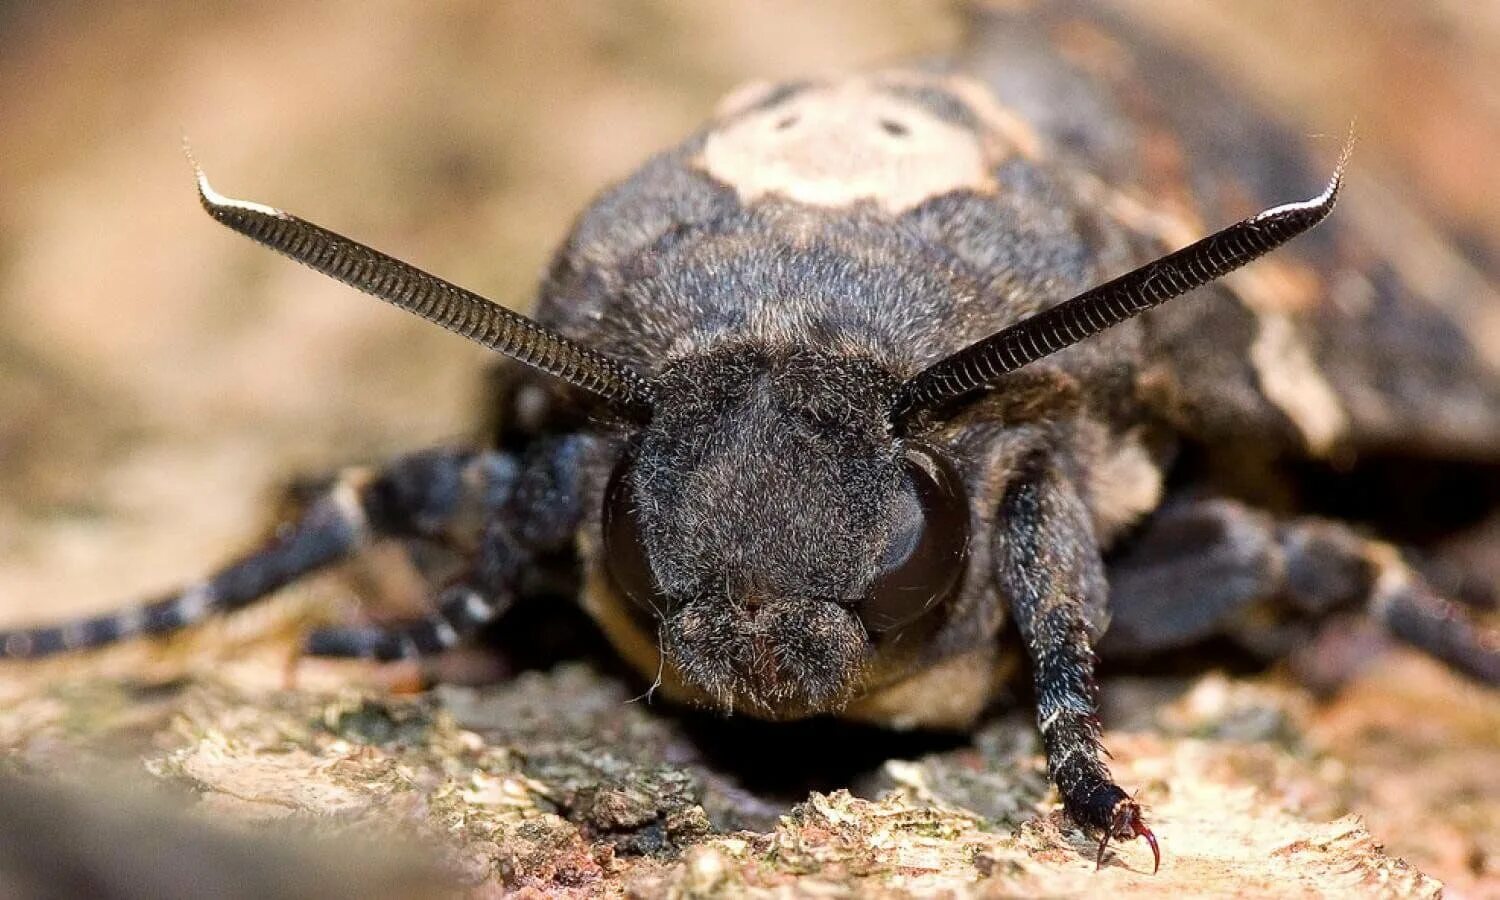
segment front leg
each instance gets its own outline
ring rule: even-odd
[[[520,466],[495,467],[472,502],[484,522],[479,544],[462,577],[439,593],[432,613],[415,621],[389,626],[339,627],[319,629],[308,637],[307,654],[324,657],[368,657],[387,661],[433,655],[452,648],[507,611],[515,601],[523,573],[538,556],[568,547],[582,515],[581,483],[587,439],[578,435],[540,439],[526,451]]]
[[[1157,868],[1161,859],[1155,838],[1142,819],[1140,807],[1113,780],[1105,763],[1098,717],[1092,641],[1103,622],[1107,588],[1102,561],[1087,511],[1066,477],[1049,461],[1041,460],[1006,490],[993,539],[998,586],[1007,597],[1032,663],[1039,723],[1051,778],[1058,787],[1066,810],[1077,823],[1101,832],[1097,863],[1101,865],[1109,840],[1144,837],[1151,846]]]

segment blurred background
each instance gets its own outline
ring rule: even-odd
[[[485,352],[291,264],[215,227],[198,209],[178,143],[185,134],[222,191],[286,207],[522,309],[551,249],[589,196],[701,122],[718,96],[745,80],[828,72],[951,52],[963,42],[962,4],[911,0],[468,3],[291,5],[265,2],[65,3],[0,3],[0,499],[0,622],[61,615],[176,582],[248,540],[263,523],[267,497],[293,473],[314,473],[463,435],[473,426]],[[1453,0],[1267,0],[1253,4],[1191,0],[1113,0],[1129,16],[1214,65],[1310,131],[1338,133],[1359,117],[1358,168],[1398,173],[1482,263],[1500,257],[1500,3]]]

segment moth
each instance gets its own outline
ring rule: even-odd
[[[1254,504],[1255,489],[1290,461],[1341,460],[1411,445],[1434,457],[1491,461],[1500,442],[1500,368],[1470,336],[1462,303],[1378,252],[1360,229],[1334,221],[1251,268],[1331,215],[1345,164],[1315,193],[1313,149],[1198,73],[1189,78],[1152,53],[1111,80],[1047,51],[1048,14],[995,11],[980,22],[985,39],[951,70],[892,71],[746,88],[728,97],[703,128],[597,197],[557,252],[529,318],[283,210],[219,194],[194,164],[201,205],[217,222],[297,261],[503,354],[499,428],[486,445],[435,448],[337,477],[263,546],[179,591],[102,617],[0,633],[0,656],[27,658],[172,631],[253,602],[380,539],[441,543],[463,553],[463,573],[435,588],[432,614],[403,626],[322,629],[308,636],[309,654],[392,660],[442,652],[526,602],[537,573],[559,572],[580,582],[579,600],[621,655],[671,699],[771,720],[832,714],[902,728],[963,728],[982,714],[1018,663],[1028,667],[1050,775],[1070,816],[1108,842],[1143,837],[1161,859],[1143,807],[1109,774],[1097,716],[1095,647],[1122,658],[1170,652],[1221,634],[1273,653],[1326,613],[1354,609],[1481,681],[1500,683],[1500,651],[1467,611],[1440,595],[1394,547],[1292,504]],[[1417,326],[1439,344],[1412,341]]]

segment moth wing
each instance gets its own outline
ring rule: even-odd
[[[1145,316],[1152,356],[1143,385],[1164,414],[1184,431],[1213,443],[1245,438],[1317,455],[1383,452],[1481,460],[1500,460],[1500,294],[1493,276],[1470,261],[1417,210],[1360,170],[1357,154],[1338,209],[1322,226],[1262,262]],[[1316,195],[1326,182],[1345,136],[1341,130],[1311,139],[1258,106],[1200,64],[1150,39],[1095,4],[1074,0],[1041,4],[993,4],[979,7],[962,67],[1036,130],[1040,145],[1077,179],[1084,197],[1154,252],[1175,247],[1267,207]]]

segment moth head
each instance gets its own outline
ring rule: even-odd
[[[777,718],[835,709],[856,694],[871,658],[895,635],[941,608],[960,583],[968,544],[969,508],[952,465],[938,451],[895,437],[885,412],[896,381],[871,362],[809,350],[739,346],[678,360],[656,379],[657,412],[613,473],[603,504],[604,561],[614,582],[654,623],[666,661],[678,677],[719,706]]]
[[[634,439],[610,479],[602,501],[604,563],[614,581],[657,624],[664,656],[684,680],[720,704],[780,717],[830,710],[851,699],[883,642],[932,617],[961,586],[971,513],[953,462],[911,438],[954,403],[994,387],[1007,374],[1241,267],[1321,222],[1332,210],[1342,178],[1344,160],[1320,196],[1263,212],[980,340],[902,381],[870,362],[809,347],[733,346],[668,362],[651,378],[558,332],[425,272],[278,209],[219,195],[196,167],[200,202],[217,221],[280,253],[575,386],[634,430]]]

